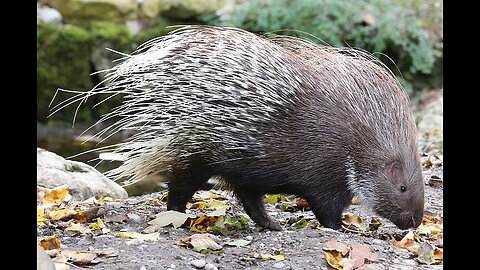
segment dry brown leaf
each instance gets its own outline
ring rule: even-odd
[[[98,263],[100,261],[94,261],[97,256],[97,254],[92,252],[88,252],[73,250],[61,250],[60,253],[66,257],[67,257],[68,261],[70,261],[75,264],[83,265],[94,264]]]
[[[98,217],[99,217],[99,213],[100,207],[96,206],[95,207],[91,207],[87,209],[83,210],[78,210],[75,219],[81,222],[86,222]]]
[[[217,222],[218,218],[218,217],[203,215],[196,219],[195,219],[191,225],[191,226],[190,230],[194,232],[203,233],[207,232],[208,227],[212,226]]]
[[[55,235],[51,236],[45,237],[39,240],[39,245],[45,250],[57,249],[60,248],[61,244],[57,237],[57,235]]]
[[[356,268],[360,267],[365,264],[365,260],[371,261],[373,262],[378,260],[378,253],[374,253],[370,252],[368,245],[357,243],[355,243],[351,245],[351,249],[349,255],[349,259],[353,260],[354,261],[354,265]]]
[[[339,252],[344,256],[349,252],[349,248],[344,244],[333,240],[327,240],[324,244],[323,250],[330,251],[334,250]]]
[[[324,257],[328,264],[333,268],[338,270],[342,270],[343,269],[341,265],[339,264],[342,259],[343,258],[341,253],[336,251],[335,251],[331,250],[333,251],[325,251],[324,253]]]
[[[394,239],[391,242],[393,245],[398,247],[403,248],[408,250],[416,255],[418,255],[418,251],[419,245],[415,240],[413,231],[410,231],[403,237],[401,241],[398,241]]]
[[[308,202],[304,199],[300,199],[302,198],[296,200],[296,204],[299,208],[304,209],[308,207],[309,207],[309,206]]]
[[[354,229],[365,232],[366,230],[367,232],[367,228],[363,219],[359,216],[354,216],[349,214],[345,214],[343,217],[342,222],[343,225],[350,229]]]
[[[195,251],[200,252],[204,249],[213,250],[219,250],[223,247],[218,244],[221,240],[216,236],[208,233],[204,234],[195,234],[189,237],[181,239],[178,243],[178,244],[182,245],[182,243],[191,246]]]

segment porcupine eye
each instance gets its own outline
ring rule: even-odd
[[[400,189],[402,191],[400,192],[405,192],[406,191],[406,187],[402,185]]]

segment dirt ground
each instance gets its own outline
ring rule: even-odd
[[[99,256],[94,260],[98,263],[79,266],[86,269],[240,269],[333,269],[327,267],[323,248],[327,240],[334,240],[349,246],[355,243],[367,244],[371,252],[378,252],[378,261],[368,262],[360,269],[444,269],[441,264],[433,265],[419,264],[414,254],[406,249],[395,246],[391,243],[392,239],[401,240],[409,230],[402,231],[385,219],[381,219],[383,223],[374,234],[364,234],[348,230],[338,231],[314,226],[316,221],[310,210],[290,212],[282,211],[274,205],[267,204],[268,213],[277,220],[290,220],[304,218],[310,224],[301,230],[287,223],[282,225],[283,231],[271,231],[259,228],[251,220],[244,228],[236,230],[229,236],[218,235],[222,242],[240,239],[252,240],[248,245],[239,247],[224,246],[222,254],[203,254],[179,245],[175,241],[196,234],[185,227],[175,228],[170,226],[159,228],[160,239],[156,241],[143,241],[136,239],[129,239],[118,235],[117,231],[141,232],[148,226],[147,222],[155,218],[155,214],[166,211],[165,203],[158,203],[163,193],[155,193],[134,197],[118,202],[107,203],[99,217],[105,220],[105,215],[126,216],[126,220],[105,222],[106,227],[112,231],[104,234],[80,235],[69,236],[59,222],[37,227],[38,237],[57,235],[62,245],[60,249],[87,250],[113,250],[116,256]],[[443,177],[442,156],[424,155],[425,203],[426,215],[443,217]],[[362,217],[367,224],[375,214],[361,205],[352,205],[344,213]],[[236,198],[229,197],[225,203],[231,207],[227,214],[245,214]],[[284,255],[286,259],[277,261],[272,259],[261,258],[261,254]],[[443,248],[443,240],[434,242],[436,247]],[[192,260],[203,260],[197,266],[193,266]],[[435,160],[434,164],[426,164],[426,159]],[[70,269],[78,269],[73,264]],[[193,213],[197,210],[189,210]]]

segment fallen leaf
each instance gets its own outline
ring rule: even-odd
[[[270,195],[265,195],[266,201],[267,203],[271,204],[275,204],[280,202],[287,201],[286,197],[284,195],[280,194],[268,194]]]
[[[99,215],[99,213],[100,207],[94,206],[96,207],[91,207],[86,209],[77,211],[77,215],[75,215],[75,219],[81,222],[86,222],[98,217]]]
[[[151,221],[148,222],[149,225],[158,225],[162,227],[172,224],[174,228],[177,228],[183,225],[188,218],[193,218],[197,217],[195,215],[187,214],[176,211],[169,210],[169,211],[164,212],[157,214],[155,219]]]
[[[398,241],[394,239],[391,242],[393,245],[398,247],[406,249],[410,251],[416,255],[418,254],[418,251],[419,245],[415,240],[413,231],[409,231],[402,239],[401,241]]]
[[[241,239],[237,239],[239,240],[236,240],[225,243],[225,245],[233,246],[238,247],[240,247],[248,245],[248,244],[252,242],[250,241]]]
[[[238,215],[240,216],[234,217],[229,216],[225,218],[224,223],[226,226],[237,229],[241,229],[245,227],[246,223],[247,225],[249,221],[249,218],[243,215]]]
[[[81,233],[79,234],[86,235],[91,235],[92,233],[90,229],[86,227],[79,223],[74,223],[72,224],[63,231],[68,235],[71,236]]]
[[[373,262],[378,260],[378,253],[374,253],[370,252],[368,245],[356,243],[355,243],[351,245],[351,249],[349,253],[349,259],[353,260],[354,261],[354,265],[356,268],[360,267],[365,264],[365,260],[371,261]]]
[[[278,261],[285,260],[288,258],[284,255],[280,254],[276,255],[274,255],[269,258],[274,260]]]
[[[302,198],[296,200],[296,204],[299,208],[304,209],[308,207],[309,207],[309,206],[308,202],[304,199],[300,199]]]
[[[55,235],[51,236],[45,237],[39,240],[38,244],[45,250],[49,250],[56,249],[60,248],[61,244],[57,237],[57,235]]]
[[[113,198],[106,196],[108,197],[102,197],[98,199],[98,201],[99,203],[104,201],[107,202],[112,202],[114,201]]]
[[[64,187],[61,187],[53,189],[48,193],[46,194],[45,195],[42,200],[42,204],[46,205],[49,204],[60,204],[64,202],[68,202],[72,197],[69,193],[68,189]]]
[[[306,227],[307,227],[308,223],[308,221],[304,218],[301,219],[295,223],[294,222],[294,226],[298,229],[302,229]]]
[[[61,250],[60,253],[66,257],[67,257],[68,261],[70,261],[76,264],[82,265],[95,264],[99,262],[94,260],[97,256],[97,254],[91,252],[87,252],[72,250]]]
[[[157,241],[160,239],[160,235],[158,232],[147,234],[143,234],[136,232],[122,232],[120,231],[116,233],[123,237],[128,238],[137,239],[145,241]]]
[[[207,229],[211,226],[212,226],[217,222],[218,218],[219,217],[212,217],[205,215],[203,215],[193,221],[190,226],[190,230],[194,232],[203,233],[207,232]]]
[[[342,222],[348,229],[354,229],[364,232],[368,231],[367,230],[367,228],[364,222],[363,218],[362,218],[359,216],[354,216],[349,214],[345,214],[343,217]]]
[[[92,247],[89,247],[89,251],[94,253],[98,255],[98,256],[113,257],[117,257],[119,252],[119,251],[112,248],[100,249],[96,249]]]
[[[419,246],[418,251],[418,256],[416,259],[419,263],[424,264],[429,264],[427,265],[440,263],[439,259],[440,260],[443,260],[443,251],[437,248],[425,241]]]
[[[219,250],[223,247],[218,244],[220,240],[217,236],[207,233],[205,234],[195,234],[191,236],[186,238],[180,239],[179,244],[182,243],[192,247],[194,251],[200,252],[205,249],[208,250]]]
[[[349,248],[344,244],[333,240],[327,240],[324,244],[323,250],[330,251],[335,251],[339,252],[344,256],[349,252]]]
[[[224,207],[222,208],[226,208],[228,207],[224,202],[217,200],[213,199],[208,205],[208,208],[211,209],[215,209],[215,210]]]
[[[368,230],[373,231],[379,230],[378,229],[382,224],[383,226],[383,223],[381,219],[381,218],[376,217],[372,217],[372,218],[369,224],[368,229]]]
[[[338,270],[342,270],[342,267],[339,263],[342,259],[343,258],[341,253],[336,251],[325,251],[324,253],[324,257],[328,264],[329,265],[333,268]]]
[[[212,217],[224,216],[226,213],[226,207],[221,207],[211,212],[206,214],[207,216]]]
[[[66,221],[72,219],[77,215],[77,211],[76,211],[72,209],[62,209],[58,210],[47,210],[46,212],[47,216],[54,220],[59,220]]]
[[[107,233],[110,232],[110,229],[106,228],[106,227],[101,218],[97,218],[97,222],[89,225],[92,229],[97,230],[101,230],[103,235]]]
[[[351,270],[355,269],[355,261],[348,258],[343,258],[339,261],[339,265],[344,269],[342,270]]]
[[[37,226],[41,226],[45,225],[45,221],[49,221],[48,220],[44,215],[45,211],[44,209],[38,209],[37,207]]]

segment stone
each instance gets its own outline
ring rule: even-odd
[[[198,260],[193,260],[189,263],[193,266],[198,269],[203,269],[206,265],[206,264],[205,260],[201,260],[202,259]]]
[[[54,270],[56,269],[54,264],[50,257],[47,254],[43,248],[37,245],[37,269],[46,270]]]
[[[417,119],[417,125],[419,132],[423,133],[424,132],[431,132],[440,130],[443,131],[443,92],[441,92],[434,100],[429,102],[418,114]]]
[[[277,262],[273,264],[273,268],[277,269],[281,269],[285,267],[285,264],[282,262]]]
[[[37,3],[37,22],[41,22],[59,25],[63,24],[62,23],[62,16],[59,11],[53,8],[46,6],[42,6]]]
[[[85,200],[93,196],[97,198],[110,196],[114,199],[124,198],[128,197],[127,192],[119,185],[106,177],[91,166],[81,162],[67,160],[56,154],[37,147],[37,186],[48,188],[54,188],[60,186],[67,186],[70,194],[77,200]]]
[[[207,263],[204,268],[206,270],[218,270],[218,268],[214,265],[210,263]]]

